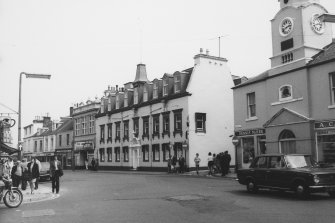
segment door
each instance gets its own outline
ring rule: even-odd
[[[286,169],[284,160],[282,156],[273,156],[269,157],[269,166],[267,178],[268,184],[269,186],[279,188],[285,188],[288,186],[285,178],[286,176]]]

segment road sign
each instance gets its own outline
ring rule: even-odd
[[[233,145],[237,146],[239,143],[239,138],[236,136],[235,135],[232,139],[232,141]]]

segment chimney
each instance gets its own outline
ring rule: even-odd
[[[148,77],[147,79],[146,65],[144,64],[138,64],[137,66],[136,75],[135,79],[133,83],[136,85],[140,83],[144,83],[149,82]]]
[[[118,85],[116,85],[116,91],[118,91]]]
[[[209,51],[210,50],[206,49],[206,55],[209,55]]]
[[[70,117],[72,117],[73,113],[73,107],[71,105],[70,110]]]
[[[204,53],[203,52],[203,48],[200,48],[200,54]]]

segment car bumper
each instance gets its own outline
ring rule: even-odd
[[[331,191],[335,191],[335,185],[317,185],[315,186],[309,186],[310,190],[313,192]]]

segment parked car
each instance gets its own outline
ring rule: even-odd
[[[50,163],[48,162],[39,162],[41,163],[40,178],[42,180],[50,180]]]
[[[299,197],[303,198],[307,196],[311,193],[320,192],[327,192],[331,197],[335,197],[335,167],[330,167],[322,168],[312,159],[310,155],[298,154],[267,154],[258,156],[254,159],[248,169],[241,169],[237,171],[237,178],[240,184],[245,185],[248,192],[257,192],[259,188],[265,188],[284,191],[294,191],[297,195]]]

